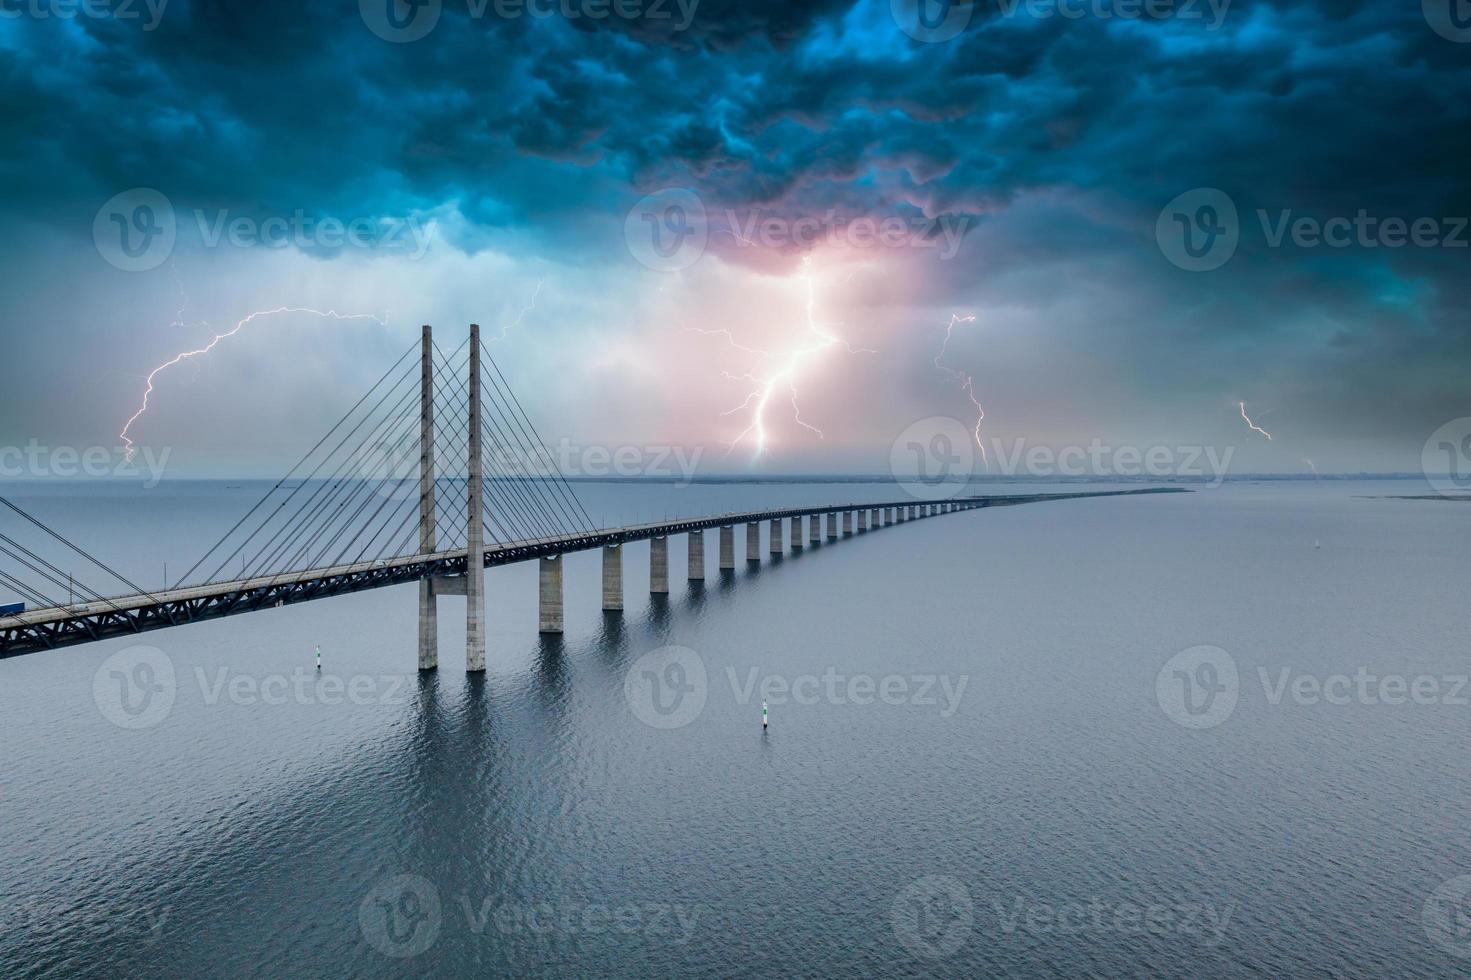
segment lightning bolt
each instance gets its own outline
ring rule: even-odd
[[[546,280],[539,280],[536,285],[528,305],[524,307],[514,320],[502,328],[501,332],[494,340],[503,340],[512,330],[521,325],[526,316],[535,311],[538,297]]]
[[[798,278],[805,286],[805,331],[814,338],[810,343],[782,353],[751,347],[737,341],[729,330],[709,330],[687,326],[686,331],[725,338],[731,348],[755,355],[774,366],[761,372],[737,374],[722,370],[721,375],[729,380],[749,382],[755,386],[741,403],[722,413],[723,417],[750,410],[750,423],[728,444],[727,455],[750,436],[754,445],[754,459],[765,453],[768,439],[766,424],[767,411],[773,399],[783,390],[791,407],[793,420],[800,426],[825,439],[823,431],[802,417],[797,386],[799,374],[816,356],[834,346],[841,346],[850,353],[877,353],[874,349],[854,347],[829,331],[840,324],[826,324],[818,319],[815,283],[810,271],[810,257],[803,257],[803,272]]]
[[[376,315],[363,313],[342,314],[332,310],[323,311],[309,308],[282,307],[254,312],[237,322],[233,328],[216,336],[206,345],[197,349],[184,351],[152,369],[146,378],[146,386],[139,406],[120,431],[119,438],[124,443],[124,460],[130,462],[135,452],[135,445],[129,434],[134,423],[147,412],[155,381],[162,372],[186,360],[208,354],[222,341],[233,336],[257,319],[287,313],[305,313],[325,319],[345,320],[370,319],[382,325],[386,325],[384,320]],[[177,315],[182,318],[183,306]],[[177,319],[174,325],[180,325]]]
[[[1272,441],[1273,437],[1270,433],[1255,424],[1248,416],[1246,411],[1244,402],[1240,402],[1240,413],[1242,418],[1248,425],[1250,429],[1265,436],[1267,440]]]
[[[974,391],[974,378],[957,369],[945,365],[943,361],[955,328],[959,324],[970,323],[976,320],[976,315],[959,316],[952,313],[940,351],[934,359],[934,365],[950,379],[956,382],[967,395],[972,404],[977,416],[973,432],[974,440],[981,454],[983,462],[988,466],[988,458],[980,436],[981,425],[985,418],[985,412]]]

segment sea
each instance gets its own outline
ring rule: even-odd
[[[1172,494],[1088,498],[979,509],[875,529],[796,550],[747,562],[739,528],[735,570],[718,571],[715,531],[706,533],[707,578],[687,582],[685,541],[670,540],[670,594],[650,596],[646,542],[624,548],[625,610],[602,612],[599,552],[565,557],[565,633],[539,636],[535,561],[487,571],[487,671],[464,671],[464,598],[439,599],[440,667],[417,670],[417,586],[402,585],[0,661],[0,977],[225,977],[418,976],[691,977],[1464,976],[1471,967],[1471,703],[1467,587],[1471,579],[1471,503],[1440,499],[1412,481],[1234,480]],[[148,590],[180,574],[261,495],[258,483],[8,483],[1,493]],[[893,483],[765,482],[573,484],[590,516],[605,525],[768,508],[896,500]],[[974,493],[1075,492],[1091,484],[972,485]]]

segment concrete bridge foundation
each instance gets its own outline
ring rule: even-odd
[[[687,534],[688,542],[688,581],[705,581],[705,571],[704,531],[692,531]]]
[[[656,595],[667,595],[669,591],[668,578],[668,537],[655,537],[650,540],[650,593]]]
[[[563,564],[561,555],[540,558],[539,563],[539,632],[545,634],[561,634],[564,630]]]
[[[602,607],[604,611],[621,611],[624,607],[622,564],[622,547],[616,544],[603,547],[602,552],[603,563],[602,568]]]
[[[735,569],[734,552],[734,531],[732,526],[722,526],[719,530],[719,569],[723,571]]]

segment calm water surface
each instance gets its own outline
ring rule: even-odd
[[[1370,494],[1420,492],[1410,483],[1259,483],[1167,496],[1072,501],[977,511],[872,532],[720,576],[711,532],[707,583],[685,587],[683,542],[671,542],[671,596],[649,601],[646,544],[626,549],[627,611],[602,614],[597,553],[566,559],[566,636],[537,637],[534,563],[489,572],[489,669],[482,678],[463,673],[463,599],[441,600],[441,670],[417,675],[415,588],[398,587],[145,635],[175,669],[173,704],[155,726],[132,731],[108,720],[104,660],[134,644],[125,639],[0,662],[4,747],[0,777],[0,976],[371,976],[530,973],[567,976],[1465,975],[1467,942],[1452,880],[1471,871],[1467,826],[1471,708],[1450,690],[1467,669],[1465,593],[1471,574],[1471,504],[1371,499]],[[183,484],[148,490],[100,486],[5,491],[149,586],[188,566],[260,490]],[[800,485],[578,486],[599,522],[895,495],[893,487]],[[1238,670],[1235,708],[1214,727],[1190,728],[1156,683],[1170,657],[1204,643],[1224,650]],[[628,675],[695,686],[693,673],[639,658],[675,644],[706,673],[699,712],[681,701],[682,727],[655,728],[631,705]],[[1313,699],[1310,685],[1359,671],[1438,683],[1430,703]],[[325,675],[353,696],[314,686],[312,649],[321,645]],[[769,682],[771,728],[760,730],[762,679]],[[1224,684],[1221,675],[1187,671],[1192,682]]]

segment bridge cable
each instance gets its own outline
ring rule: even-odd
[[[187,571],[176,581],[182,583],[218,548],[255,513],[260,506],[295,473],[297,469],[319,449],[357,410],[372,394],[377,388],[395,372],[403,361],[420,344],[415,341],[359,400],[318,442],[288,473],[284,476],[213,546]]]
[[[526,414],[514,392],[506,381],[493,357],[485,356],[497,377],[499,377],[509,395],[544,451],[546,447],[530,418]],[[597,529],[595,524],[560,471],[554,467],[553,469],[567,494],[580,512],[586,522],[585,529],[589,531]]]

